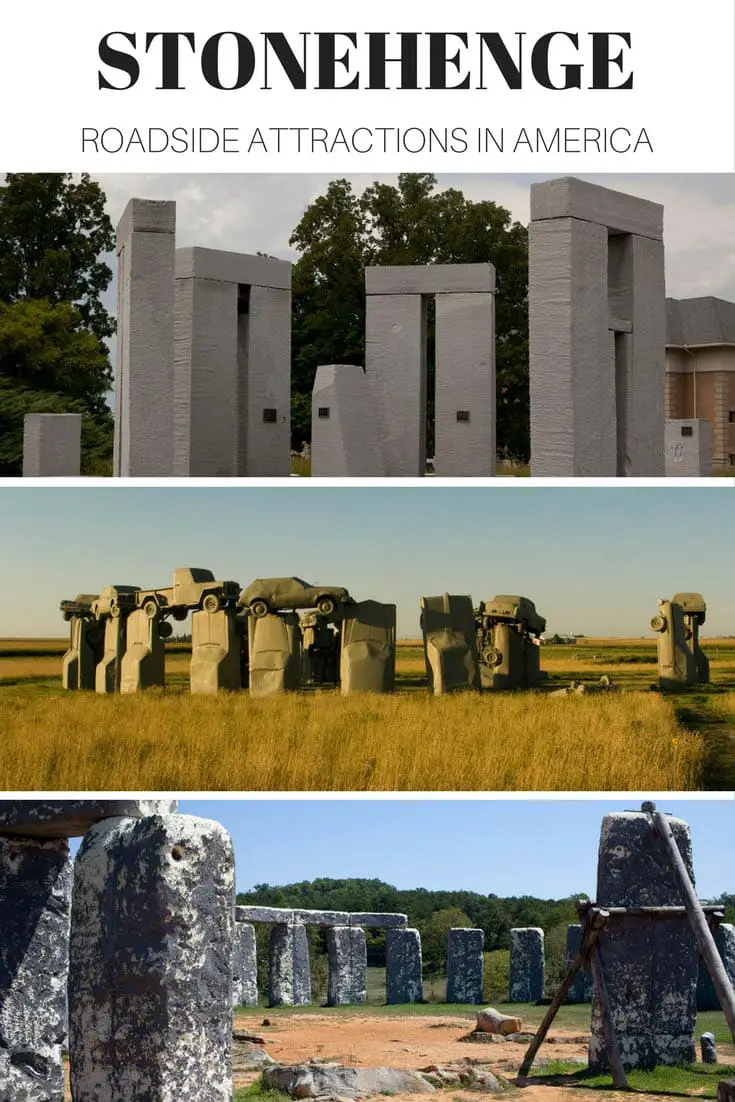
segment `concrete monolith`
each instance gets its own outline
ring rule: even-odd
[[[354,692],[390,692],[394,689],[395,677],[396,606],[373,601],[365,601],[345,606],[345,616],[342,623],[340,673],[341,692],[344,696]]]
[[[417,928],[393,928],[386,931],[386,998],[387,1004],[403,1004],[421,1002],[423,997],[421,936]]]
[[[275,924],[271,930],[269,946],[268,1001],[269,1006],[287,1006],[308,1005],[312,1002],[310,962],[306,927],[301,923]]]
[[[367,958],[366,939],[364,929],[354,926],[335,926],[328,928],[326,934],[328,954],[328,1005],[333,1006],[361,1004],[367,1001]]]
[[[192,654],[190,666],[190,692],[197,694],[213,694],[223,690],[237,690],[241,688],[241,638],[234,609],[222,609],[214,613],[203,611],[194,612],[192,616]]]
[[[479,1004],[483,1002],[483,959],[484,935],[482,929],[458,928],[451,928],[448,934],[447,965],[447,984],[446,1001],[450,1003]]]
[[[254,1007],[258,1005],[257,975],[257,953],[255,929],[252,924],[244,922],[235,922],[233,944],[233,1006],[247,1006]]]
[[[510,1003],[526,1003],[535,1002],[543,998],[545,975],[544,946],[544,931],[540,928],[514,928],[510,930],[509,999]]]
[[[126,648],[120,664],[120,692],[124,694],[137,692],[152,687],[165,685],[165,669],[164,642],[159,632],[162,622],[158,615],[149,616],[144,609],[136,609],[127,617],[126,632]]]

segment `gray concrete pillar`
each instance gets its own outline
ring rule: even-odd
[[[235,922],[233,942],[233,1007],[240,1006],[258,1007],[257,972],[257,953],[255,929],[251,923],[241,922]]]
[[[23,452],[23,477],[76,477],[80,476],[82,414],[41,414],[25,414],[24,419]]]
[[[732,982],[735,986],[735,926],[721,922],[715,933],[715,941],[724,966]],[[700,958],[699,963],[697,993],[697,1009],[701,1011],[720,1010],[720,1005],[714,987],[705,962]]]
[[[426,331],[426,302],[420,294],[368,294],[366,300],[366,375],[372,391],[380,429],[380,443],[386,475],[391,477],[424,476],[426,467],[426,408],[427,386]]]
[[[131,1098],[177,1099],[181,1102],[222,1102],[232,1096],[232,947],[234,912],[234,860],[231,838],[217,822],[181,815],[166,815],[137,820],[118,818],[99,823],[86,834],[75,863],[72,914],[69,993],[71,1089],[75,1102],[130,1102]]]
[[[294,1006],[310,1004],[312,1000],[310,962],[306,927],[301,923],[275,924],[271,930],[269,944],[268,1000],[269,1006]]]
[[[435,378],[435,474],[448,477],[486,477],[495,475],[496,461],[496,376],[495,353],[495,303],[493,293],[449,293],[436,295]]]
[[[380,425],[373,392],[363,368],[353,365],[325,365],[317,368],[312,394],[311,477],[380,477],[386,474],[380,445]]]
[[[241,654],[242,640],[236,620],[236,609],[222,609],[214,613],[203,611],[194,612],[192,616],[192,654],[190,666],[190,687],[192,693],[211,694],[223,690],[237,691],[242,687],[241,674]]]
[[[478,1004],[483,1003],[483,961],[484,935],[482,929],[458,928],[451,928],[448,935],[447,962],[447,984],[446,999],[447,1003]]]
[[[326,929],[326,935],[328,954],[328,1005],[333,1006],[361,1004],[367,1002],[367,955],[365,930],[356,926],[333,926]]]
[[[421,933],[415,928],[388,928],[386,932],[386,1000],[388,1004],[405,1004],[423,1001]]]
[[[0,928],[3,932],[0,944],[0,1098],[29,1102],[64,1102],[64,1083],[62,1048],[66,1034],[66,992],[72,873],[67,839],[10,837],[0,833]]]
[[[651,1069],[659,1065],[689,1064],[695,1060],[694,1036],[698,966],[698,955],[694,936],[686,916],[660,920],[626,916],[609,921],[598,942],[617,1039],[624,1067]],[[599,851],[596,902],[601,907],[681,906],[684,902],[664,848],[645,813],[619,812],[603,818]],[[589,1068],[595,1072],[608,1069],[609,1064],[604,1041],[599,995],[596,987],[593,995]],[[671,828],[689,873],[693,878],[690,828],[684,821],[671,818]]]
[[[248,310],[239,315],[239,402],[240,412],[237,473],[242,476],[257,477],[287,477],[290,472],[291,431],[290,426],[291,395],[290,391],[291,339],[291,266],[283,262],[279,263],[285,286],[268,286],[252,285],[249,292]]]
[[[159,633],[162,623],[158,614],[150,615],[143,609],[137,609],[127,617],[125,651],[120,664],[120,693],[134,693],[150,687],[165,685],[164,641]]]
[[[567,1001],[575,1003],[591,1003],[593,983],[591,971],[585,972],[580,969],[567,995]],[[565,968],[569,967],[579,951],[582,939],[582,926],[578,924],[572,924],[567,927],[567,935],[565,961]]]
[[[543,998],[545,982],[544,936],[542,928],[515,928],[510,930],[509,997],[510,1003],[533,1003]]]
[[[117,228],[118,284],[117,335],[117,370],[115,384],[115,435],[113,473],[117,476],[169,476],[173,473],[174,363],[175,202],[146,200],[134,198],[127,205]]]

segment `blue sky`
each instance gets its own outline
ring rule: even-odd
[[[625,800],[490,801],[260,800],[181,800],[180,812],[218,820],[231,832],[235,846],[238,891],[245,891],[257,883],[281,884],[320,877],[339,878],[354,877],[379,878],[400,888],[463,889],[502,896],[526,894],[555,899],[582,891],[594,896],[597,853],[602,816],[611,811],[640,809],[640,799],[632,795]],[[658,808],[683,818],[691,825],[697,886],[702,899],[735,891],[731,841],[735,824],[735,803],[662,799],[657,800]]]
[[[702,591],[709,605],[705,634],[722,635],[735,632],[732,550],[735,545],[735,496],[731,487],[536,487],[521,480],[510,486],[441,488],[429,480],[419,487],[325,488],[304,482],[276,487],[128,487],[112,483],[100,488],[0,487],[0,564],[3,586],[0,601],[0,636],[60,636],[66,632],[57,604],[79,592],[98,592],[105,584],[168,585],[174,566],[203,566],[244,586],[257,577],[295,574],[315,583],[346,586],[356,598],[397,602],[399,635],[418,636],[419,596],[446,592],[469,593],[477,603],[501,592],[531,596],[551,631],[646,636],[657,599],[681,591]]]

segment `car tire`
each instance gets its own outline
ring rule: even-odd
[[[333,615],[336,609],[336,603],[334,599],[326,596],[321,596],[317,602],[317,611],[323,616],[328,617]]]
[[[263,618],[269,613],[269,607],[266,601],[262,599],[257,599],[252,601],[249,607],[252,615],[256,618]]]
[[[153,619],[158,614],[159,608],[157,601],[153,598],[148,598],[143,603],[142,610],[149,619]]]
[[[116,604],[112,604],[110,608],[110,616],[115,619],[119,618],[121,614],[120,606]]]
[[[202,610],[211,614],[215,613],[221,609],[221,601],[218,595],[213,593],[211,593],[204,596],[201,603]]]
[[[666,617],[659,615],[651,619],[650,626],[653,631],[660,632],[664,632],[666,628]]]

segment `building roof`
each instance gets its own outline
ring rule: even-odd
[[[695,347],[711,345],[735,345],[735,303],[714,297],[680,299],[666,298],[667,324],[666,344],[670,347]]]

